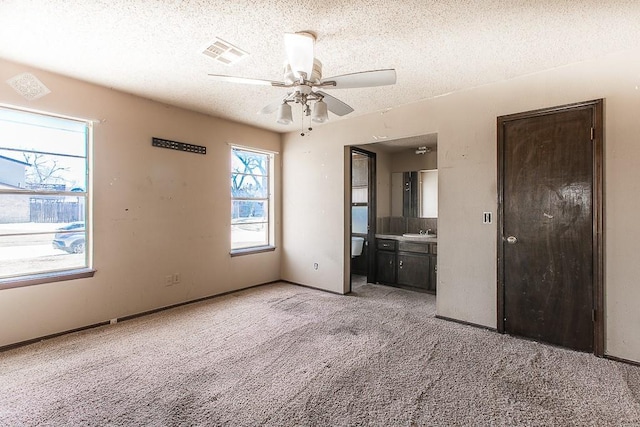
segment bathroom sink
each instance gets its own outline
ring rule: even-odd
[[[437,236],[438,235],[433,234],[429,234],[409,233],[405,233],[404,232],[403,237],[416,238],[436,238]]]

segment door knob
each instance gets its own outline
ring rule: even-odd
[[[511,244],[515,244],[517,242],[517,238],[514,236],[509,236],[509,238],[508,236],[506,240],[507,242],[507,243]]]

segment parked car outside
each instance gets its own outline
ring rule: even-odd
[[[58,229],[59,232],[54,235],[53,244],[54,249],[59,249],[71,254],[72,253],[79,254],[85,252],[86,231],[84,222],[75,222]]]

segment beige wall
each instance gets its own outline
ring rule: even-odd
[[[605,149],[606,343],[606,354],[640,362],[640,285],[640,263],[634,259],[640,234],[640,223],[636,219],[640,204],[640,192],[637,187],[640,177],[640,121],[637,116],[640,111],[640,51],[630,51],[452,94],[379,113],[351,118],[316,127],[313,133],[302,138],[293,133],[285,135],[283,151],[284,247],[282,275],[284,279],[340,293],[348,265],[345,254],[345,188],[344,145],[373,143],[371,135],[382,135],[392,139],[434,132],[438,132],[439,208],[438,231],[438,315],[496,328],[496,226],[482,224],[482,211],[496,212],[496,118],[501,115],[605,97]],[[320,270],[312,270],[313,261],[319,262]]]
[[[0,346],[35,338],[157,308],[279,279],[281,247],[279,234],[277,251],[231,258],[229,254],[230,246],[230,142],[280,152],[280,134],[191,112],[9,62],[0,61],[0,82],[26,71],[33,72],[52,92],[43,98],[28,102],[6,84],[0,84],[0,103],[99,121],[94,127],[93,197],[94,225],[94,266],[97,272],[93,278],[4,290],[0,294]],[[206,146],[208,155],[199,155],[151,147],[151,136],[161,137]],[[281,223],[280,174],[280,156],[276,156],[276,202],[277,224]],[[164,285],[164,275],[181,273],[181,283],[170,287]]]

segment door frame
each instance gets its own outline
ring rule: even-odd
[[[352,186],[353,174],[353,167],[352,156],[354,152],[368,157],[368,182],[367,201],[368,211],[367,254],[367,282],[375,281],[375,264],[374,245],[376,230],[376,205],[377,201],[376,176],[376,153],[352,145],[349,150],[350,165],[349,182],[350,187]],[[349,204],[349,236],[353,235],[352,234],[351,212],[352,208],[352,202],[350,197]],[[349,292],[352,292],[351,276],[350,272],[349,285]],[[351,239],[349,238],[349,246],[351,250]]]
[[[504,231],[504,188],[505,158],[504,154],[505,144],[504,125],[511,121],[551,114],[572,110],[588,109],[592,111],[593,176],[592,189],[592,215],[593,293],[593,351],[596,356],[604,357],[604,253],[603,249],[604,235],[604,200],[603,196],[604,178],[603,172],[604,166],[603,135],[603,99],[587,101],[497,117],[497,150],[498,159],[497,182],[498,191],[497,198],[497,331],[505,334],[505,322],[504,315],[505,311],[504,254],[504,244],[506,237]]]

